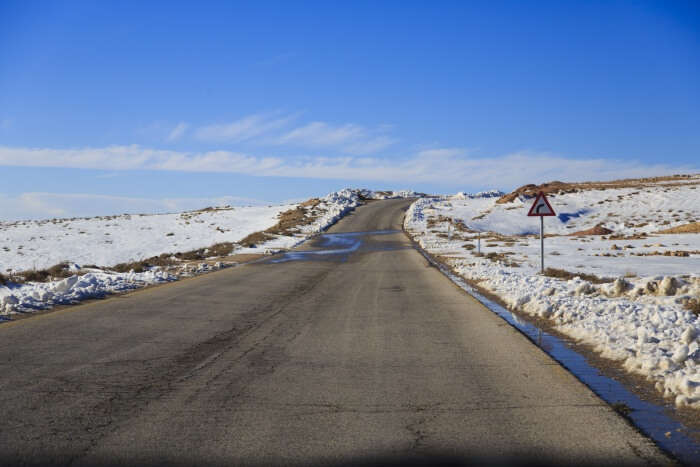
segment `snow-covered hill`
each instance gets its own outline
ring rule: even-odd
[[[0,263],[3,273],[47,268],[65,261],[86,265],[111,266],[119,263],[130,262],[164,253],[172,253],[206,247],[219,242],[235,242],[254,232],[264,230],[276,224],[278,215],[297,205],[280,205],[265,207],[221,207],[181,213],[153,215],[130,215],[69,219],[57,219],[0,223]]]
[[[407,212],[405,228],[428,252],[439,256],[464,278],[497,295],[513,309],[552,320],[560,331],[591,345],[606,358],[621,361],[627,370],[647,376],[666,396],[674,397],[677,405],[700,408],[700,323],[697,315],[700,299],[700,175],[600,183],[572,184],[557,183],[539,187],[529,186],[505,196],[459,194],[451,197],[419,199]],[[558,217],[545,218],[545,242],[547,275],[539,275],[539,219],[526,216],[538,189],[545,189]]]

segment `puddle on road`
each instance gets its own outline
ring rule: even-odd
[[[383,251],[390,251],[404,249],[413,249],[413,246],[390,241],[384,242],[368,240],[369,237],[402,233],[398,230],[382,230],[376,231],[320,234],[309,245],[314,249],[289,251],[268,260],[264,263],[279,263],[291,261],[346,261],[351,254],[360,250],[364,252]]]
[[[663,407],[643,400],[627,389],[618,381],[603,375],[594,367],[590,365],[582,355],[572,349],[561,339],[546,332],[521,317],[510,312],[498,304],[481,295],[461,278],[419,250],[428,261],[434,265],[460,287],[478,300],[488,308],[520,331],[582,381],[600,397],[610,404],[623,403],[632,410],[627,416],[633,424],[665,450],[671,453],[684,464],[693,465],[700,465],[700,444],[684,434],[690,431],[685,425],[669,416]]]

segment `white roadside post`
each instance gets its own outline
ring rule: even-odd
[[[544,273],[544,227],[543,218],[546,216],[554,216],[556,215],[552,207],[545,196],[544,192],[539,192],[533,204],[528,213],[528,216],[535,216],[540,217],[540,235],[541,257],[541,273]]]

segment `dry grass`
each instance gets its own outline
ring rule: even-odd
[[[452,219],[442,215],[437,216],[433,218],[433,217],[429,218],[426,222],[427,227],[431,228],[441,223],[448,222],[446,223],[451,223]]]
[[[145,260],[141,261],[124,263],[120,263],[111,268],[114,271],[122,273],[128,272],[132,270],[137,273],[146,271],[149,266],[147,262]]]
[[[278,218],[279,219],[277,224],[262,232],[263,234],[278,235],[290,235],[299,231],[299,227],[311,224],[316,220],[312,214],[313,210],[320,202],[318,198],[313,198],[302,203],[295,208],[281,213]]]
[[[672,250],[660,251],[656,250],[649,252],[634,253],[630,253],[635,256],[659,256],[682,257],[689,257],[692,255],[700,255],[700,250],[694,250],[690,251],[682,250]]]
[[[464,222],[463,220],[459,219],[455,220],[453,218],[451,222],[455,229],[461,232],[473,233],[474,231],[468,227],[467,226]]]
[[[661,182],[672,182],[662,185],[666,188],[691,185],[700,185],[700,179],[695,175],[673,175],[660,177],[616,180],[608,182],[591,182],[569,183],[558,181],[554,181],[538,185],[531,184],[525,185],[502,197],[497,200],[497,204],[502,204],[512,202],[520,196],[531,198],[535,196],[541,191],[547,194],[559,194],[576,192],[590,190],[598,190],[628,188],[642,188],[654,186]]]
[[[147,271],[151,267],[165,267],[177,263],[170,253],[163,253],[163,254],[138,261],[123,263],[118,264],[111,268],[110,269],[117,272],[128,272],[132,270],[138,273]],[[177,254],[173,256],[177,256]]]
[[[639,232],[641,233],[631,234],[633,235],[616,234],[610,235],[608,239],[611,240],[637,240],[644,239],[648,238],[648,235],[643,232]]]
[[[146,271],[153,267],[166,267],[177,264],[181,261],[202,261],[208,258],[229,256],[233,252],[235,245],[230,242],[223,242],[212,245],[210,247],[171,254],[172,253],[164,253],[160,255],[137,261],[131,262],[121,263],[109,268],[116,272],[128,272],[132,270],[137,273]]]
[[[29,282],[46,282],[50,280],[69,277],[75,274],[69,270],[69,266],[67,262],[63,262],[45,269],[25,271],[18,274],[21,278],[22,281]]]
[[[257,232],[250,234],[238,242],[242,247],[250,248],[258,246],[266,241],[271,239],[271,236],[264,232]]]
[[[592,228],[571,233],[570,236],[578,236],[599,235],[608,235],[614,232],[613,231],[604,227],[601,225],[597,225]]]
[[[569,280],[575,277],[579,277],[583,279],[592,283],[598,284],[609,283],[613,282],[614,279],[602,278],[593,274],[581,273],[573,273],[565,270],[554,268],[546,268],[544,272],[544,276],[552,277],[564,280]]]
[[[264,243],[277,235],[292,235],[299,232],[300,227],[313,223],[316,220],[312,213],[314,209],[321,201],[316,198],[312,198],[302,203],[295,208],[286,211],[279,214],[277,224],[263,231],[253,233],[247,236],[238,242],[242,247],[254,247]]]
[[[658,233],[664,234],[670,234],[693,233],[700,233],[700,222],[695,222],[687,224],[682,225],[672,228],[663,230]]]
[[[229,256],[233,252],[234,248],[234,244],[230,242],[225,242],[221,243],[218,243],[208,248],[210,256],[222,257]]]
[[[490,252],[486,254],[482,253],[473,253],[474,256],[484,257],[492,262],[496,262],[500,261],[504,266],[509,267],[520,267],[520,264],[509,259],[508,256],[513,255],[513,253],[511,252],[497,253],[499,252]]]
[[[688,301],[687,301],[685,305],[685,308],[695,314],[700,316],[700,299],[692,299]]]

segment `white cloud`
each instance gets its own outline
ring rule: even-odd
[[[528,183],[538,183],[554,180],[574,181],[593,180],[605,180],[679,173],[694,173],[700,171],[698,166],[677,166],[661,164],[647,164],[635,161],[601,158],[573,159],[551,154],[522,152],[496,157],[472,157],[467,150],[456,148],[439,148],[424,150],[405,158],[373,158],[349,156],[337,157],[310,157],[287,159],[272,157],[260,157],[227,151],[216,151],[193,153],[159,150],[132,145],[101,148],[62,149],[0,147],[0,165],[46,167],[65,167],[119,171],[124,170],[166,170],[192,172],[227,172],[262,176],[295,177],[410,183],[428,183],[450,187],[491,187],[507,189]]]
[[[109,170],[171,170],[191,172],[231,172],[256,174],[283,164],[283,160],[276,158],[259,158],[228,151],[215,151],[200,153],[189,153],[145,148],[137,145],[128,146],[112,146],[101,148],[60,149],[38,148],[12,148],[0,146],[0,165],[39,167],[58,167]]]
[[[166,137],[166,141],[173,142],[181,138],[190,125],[184,122],[180,122],[172,129]]]
[[[0,221],[50,218],[57,217],[86,217],[102,215],[149,213],[164,213],[198,209],[209,206],[238,205],[268,205],[266,201],[231,196],[192,198],[164,198],[160,199],[110,196],[79,193],[66,194],[60,193],[30,192],[12,196],[0,194]]]
[[[230,143],[248,142],[259,145],[288,146],[317,149],[322,148],[333,148],[345,153],[356,155],[365,155],[378,152],[394,144],[397,140],[386,134],[393,129],[390,125],[380,125],[375,130],[351,123],[336,125],[320,121],[311,122],[291,129],[290,124],[297,118],[298,114],[280,116],[279,112],[271,114],[253,114],[229,123],[209,125],[197,128],[194,133],[196,139],[207,142]]]
[[[353,124],[347,124],[336,126],[324,122],[316,121],[289,131],[278,138],[273,144],[283,145],[287,144],[310,148],[336,148],[343,152],[359,155],[375,153],[395,143],[396,140],[380,133],[388,130],[388,126],[381,126],[378,131],[371,131],[361,126]]]
[[[350,124],[334,127],[324,122],[313,122],[290,131],[281,137],[278,141],[282,144],[287,143],[295,143],[307,146],[314,146],[318,147],[327,146],[333,146],[347,143],[357,139],[365,134],[362,127],[356,125]]]
[[[274,114],[254,114],[229,123],[209,125],[198,128],[195,133],[195,137],[200,140],[210,142],[242,142],[280,129],[288,125],[297,116],[291,115],[279,117]]]
[[[351,154],[358,155],[373,154],[382,150],[396,143],[398,140],[385,136],[379,136],[368,140],[355,142],[345,147],[344,151]]]

